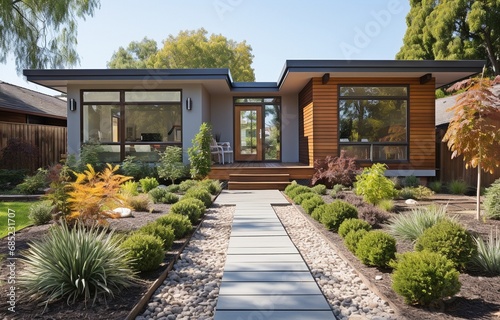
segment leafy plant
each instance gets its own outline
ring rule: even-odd
[[[311,192],[311,188],[301,185],[299,185],[295,187],[290,189],[286,195],[293,200],[296,196],[302,193],[307,193]]]
[[[362,173],[356,177],[356,181],[354,190],[357,195],[363,196],[364,200],[372,204],[376,204],[383,199],[389,199],[393,197],[395,193],[394,183],[384,175],[387,165],[379,163],[377,163],[368,168],[364,168]]]
[[[466,193],[467,189],[467,184],[462,180],[452,180],[448,185],[448,189],[451,194],[460,195],[462,195]]]
[[[328,229],[333,231],[337,231],[341,223],[345,220],[349,218],[358,218],[358,212],[356,208],[348,203],[340,200],[335,200],[333,203],[327,204],[322,213],[321,218],[321,223]]]
[[[356,253],[357,248],[359,241],[370,231],[368,231],[364,229],[360,229],[355,231],[353,230],[347,233],[344,239],[344,243],[349,250],[354,254]]]
[[[205,188],[210,194],[215,195],[219,194],[222,190],[222,188],[221,184],[219,180],[205,179],[199,182],[199,186]]]
[[[18,185],[15,189],[19,192],[23,194],[34,194],[40,192],[40,190],[47,186],[48,182],[47,177],[47,170],[39,168],[35,174],[35,175],[25,177],[23,182]]]
[[[339,236],[343,238],[345,238],[348,233],[352,231],[357,231],[362,229],[368,231],[372,229],[371,225],[365,221],[357,218],[351,218],[344,220],[340,225],[338,231]]]
[[[390,261],[394,259],[396,251],[396,240],[391,235],[379,230],[370,231],[360,239],[356,249],[356,255],[366,266],[387,267]]]
[[[169,192],[174,193],[176,193],[180,191],[180,186],[176,184],[172,184],[172,185],[167,186],[166,190]]]
[[[179,200],[178,196],[168,191],[167,188],[158,187],[153,189],[148,193],[152,198],[155,204],[156,203],[164,203],[171,204],[175,203]]]
[[[310,182],[314,185],[320,182],[330,188],[336,184],[341,184],[345,186],[352,186],[356,175],[359,173],[359,169],[356,164],[355,159],[347,156],[344,150],[342,150],[339,157],[330,156],[326,156],[324,160],[316,160],[314,164],[315,172]]]
[[[62,225],[51,228],[47,237],[40,241],[32,242],[23,259],[26,267],[18,278],[27,294],[36,299],[46,298],[46,303],[65,298],[68,303],[73,303],[78,299],[83,298],[85,302],[91,300],[95,301],[100,296],[112,296],[121,289],[131,286],[136,280],[134,272],[129,267],[131,259],[127,256],[127,252],[120,247],[116,238],[105,229],[93,228],[88,229],[80,224],[70,230],[66,224],[62,223]]]
[[[395,205],[393,200],[391,199],[382,199],[378,204],[377,206],[381,209],[385,211],[390,212],[394,210]]]
[[[139,184],[136,182],[130,180],[125,182],[120,186],[121,191],[120,191],[124,196],[129,197],[137,196],[139,193],[138,188]]]
[[[491,230],[488,241],[484,241],[481,237],[475,237],[474,239],[477,246],[477,252],[471,260],[471,264],[473,269],[483,272],[493,276],[497,276],[500,275],[500,237],[497,229],[495,235],[493,234],[493,230]]]
[[[192,223],[187,216],[181,214],[169,213],[169,214],[162,216],[155,221],[165,226],[171,226],[174,231],[175,239],[182,239],[185,235],[191,231],[192,227]]]
[[[212,198],[210,192],[208,192],[205,188],[199,187],[194,187],[192,188],[191,188],[186,192],[182,198],[182,200],[190,198],[194,198],[202,201],[205,207],[203,210],[211,206],[212,202]]]
[[[392,276],[392,286],[393,290],[404,298],[405,303],[410,304],[418,304],[426,306],[436,302],[444,298],[452,296],[460,291],[459,273],[454,267],[453,263],[445,257],[437,253],[425,251],[419,252],[408,252],[397,255],[397,260],[390,265],[394,268]]]
[[[60,213],[64,216],[69,215],[70,211],[68,200],[69,196],[68,193],[71,189],[70,183],[72,179],[70,167],[67,165],[63,165],[59,164],[51,167],[49,171],[48,177],[50,182],[50,188],[42,198],[49,201],[55,206],[54,212]]]
[[[493,219],[500,219],[500,179],[497,179],[490,187],[486,189],[484,200],[484,209],[485,207],[487,217]]]
[[[192,141],[192,146],[188,149],[188,153],[190,162],[190,174],[193,179],[202,179],[207,176],[210,171],[211,167],[211,157],[210,146],[212,137],[211,130],[211,126],[205,122],[201,124],[199,132],[197,133]]]
[[[311,214],[311,217],[317,221],[321,222],[321,218],[326,209],[328,205],[326,204],[321,204],[314,208],[314,209]]]
[[[127,255],[132,262],[132,267],[138,271],[150,271],[158,268],[164,258],[165,253],[162,240],[155,236],[149,234],[137,233],[133,233],[121,244],[121,248],[125,249],[128,253]]]
[[[192,201],[196,199],[182,199],[182,200],[172,205],[170,212],[176,214],[181,214],[187,216],[191,222],[192,223],[194,223],[198,221],[201,217],[203,213],[203,210],[201,210],[199,204],[198,204],[194,201]]]
[[[310,189],[314,192],[320,195],[325,195],[326,193],[327,187],[325,185],[321,184],[318,184],[313,187]]]
[[[433,192],[438,193],[442,191],[442,185],[441,181],[436,180],[429,183],[429,187]]]
[[[407,187],[418,187],[420,183],[419,179],[415,176],[413,175],[409,175],[411,176],[406,176],[404,179],[404,186]]]
[[[196,186],[198,185],[198,181],[189,179],[190,180],[185,180],[180,183],[179,186],[179,190],[183,193],[184,193],[191,188]]]
[[[92,166],[95,170],[99,171],[103,168],[103,164],[100,159],[99,154],[103,152],[104,150],[102,146],[99,143],[90,141],[91,142],[84,143],[81,147],[80,154],[80,158],[77,164],[77,168],[74,170],[80,172],[84,172],[88,166],[88,165]]]
[[[4,169],[0,169],[0,190],[10,190],[15,188],[18,184],[22,183],[23,180],[26,174],[27,170],[19,169],[14,170]]]
[[[416,200],[426,199],[430,198],[434,193],[432,190],[424,186],[419,186],[417,187],[405,187],[398,191],[397,193],[400,198],[405,199],[418,199]]]
[[[142,162],[144,161],[139,160],[134,156],[126,156],[120,168],[123,175],[133,177],[134,180],[138,181],[143,178],[150,176],[155,176],[153,168],[149,166],[149,164]]]
[[[156,178],[152,177],[145,177],[147,178],[140,179],[139,182],[141,186],[141,189],[143,193],[147,193],[153,189],[159,186],[159,183]]]
[[[312,213],[316,208],[317,207],[325,203],[323,199],[318,195],[314,195],[314,196],[303,201],[301,205],[305,211],[309,214],[313,214]]]
[[[173,185],[178,178],[179,179],[183,177],[187,174],[187,169],[185,165],[182,160],[182,148],[174,146],[167,146],[164,152],[160,153],[160,157],[159,162],[157,168],[158,174],[160,178],[169,179]]]
[[[35,225],[41,225],[49,223],[52,219],[52,214],[55,208],[56,207],[50,203],[52,202],[48,201],[40,201],[42,202],[38,202],[31,205],[29,211],[29,216],[30,220],[32,220]]]
[[[134,209],[135,211],[142,212],[148,212],[152,210],[151,206],[153,202],[148,194],[141,194],[134,196],[130,196],[126,198],[128,205]]]
[[[330,193],[331,196],[334,197],[336,196],[338,192],[342,191],[344,188],[345,187],[341,184],[335,184],[332,188],[332,189]]]
[[[310,191],[305,193],[300,193],[298,194],[293,198],[292,199],[295,203],[301,205],[303,201],[308,199],[312,197],[318,196],[318,194],[314,192]]]
[[[163,246],[166,250],[170,250],[174,241],[175,237],[174,230],[171,226],[167,226],[161,223],[154,221],[156,222],[151,222],[143,226],[136,231],[136,233],[139,233],[152,235],[158,238],[163,242]]]
[[[372,227],[378,226],[384,223],[389,219],[389,215],[386,212],[375,206],[363,206],[359,208],[358,209],[358,217],[368,222]]]

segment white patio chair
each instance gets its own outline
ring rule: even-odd
[[[212,139],[212,141],[210,147],[211,154],[212,156],[217,155],[218,163],[223,164],[224,164],[224,154],[223,147],[218,145],[215,139]]]

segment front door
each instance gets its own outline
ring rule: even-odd
[[[236,161],[263,161],[262,148],[262,122],[262,106],[235,106],[235,147],[234,149]]]

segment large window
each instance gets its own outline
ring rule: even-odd
[[[404,161],[408,159],[408,123],[407,119],[408,109],[408,86],[348,86],[340,85],[339,90],[339,142],[340,150],[345,150],[348,156],[355,157],[359,160],[374,161]]]
[[[182,145],[182,125],[181,91],[125,91],[86,91],[82,92],[83,106],[83,142],[97,142],[101,144],[104,151],[100,156],[103,162],[119,162],[129,155],[144,161],[155,161],[159,158],[157,151],[163,151],[167,145]]]

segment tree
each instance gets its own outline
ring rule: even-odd
[[[75,66],[79,60],[75,47],[77,40],[77,27],[76,18],[86,18],[86,16],[93,16],[95,9],[100,7],[100,0],[95,0],[0,0],[0,62],[5,63],[9,53],[14,54],[18,73],[25,68],[37,69],[42,68],[59,68],[66,65]]]
[[[481,170],[492,172],[496,168],[500,165],[500,110],[498,107],[500,104],[500,98],[494,95],[491,89],[494,84],[500,83],[500,76],[497,76],[494,81],[487,78],[477,78],[464,80],[455,84],[448,89],[448,91],[466,90],[457,97],[455,105],[446,111],[453,111],[454,115],[449,124],[448,129],[442,141],[447,142],[449,150],[453,151],[452,158],[462,155],[466,164],[466,168],[471,167],[478,168],[477,191],[476,217],[479,221],[480,215],[480,202]]]
[[[159,163],[157,167],[158,175],[161,178],[170,179],[172,184],[174,184],[176,179],[184,177],[186,173],[186,167],[182,161],[182,148],[175,146],[167,146],[165,152],[160,153],[160,158]]]
[[[403,44],[395,59],[409,60],[416,59],[434,60],[461,59],[487,59],[489,66],[495,75],[500,75],[500,0],[410,0],[411,9],[406,18],[408,27],[403,40]]]
[[[108,63],[109,68],[219,68],[229,68],[235,81],[248,82],[255,81],[254,71],[251,65],[253,61],[252,48],[244,41],[239,43],[220,35],[213,34],[207,37],[207,32],[204,28],[194,31],[181,31],[177,36],[169,35],[165,41],[163,48],[157,50],[155,41],[145,38],[140,42],[131,42],[127,48],[120,47],[118,51],[114,53],[111,59]]]

